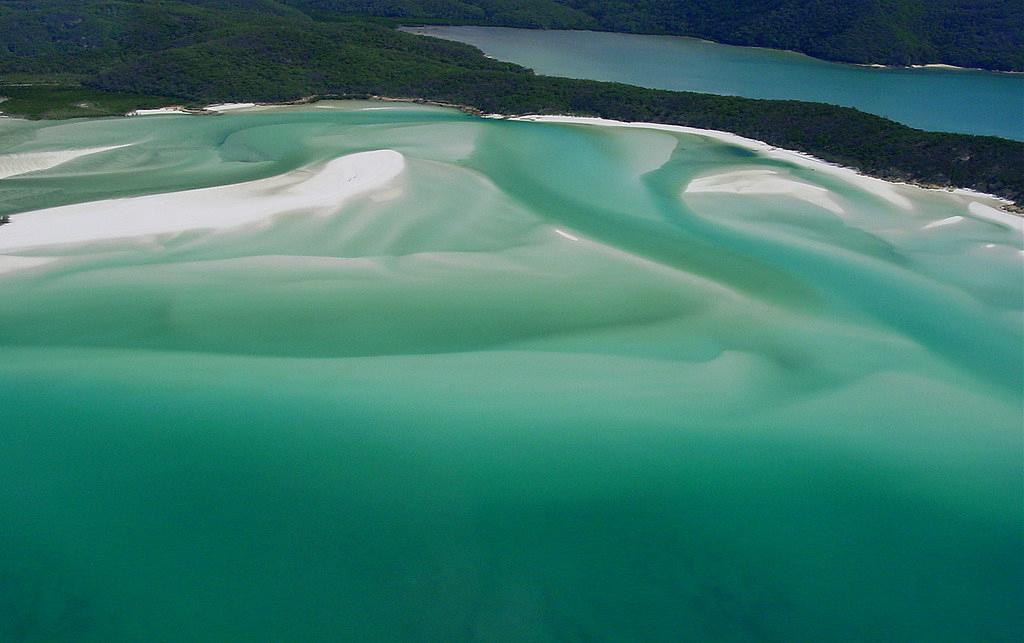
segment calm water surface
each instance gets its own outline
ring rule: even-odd
[[[771,99],[795,99],[848,106],[896,120],[920,129],[992,135],[1024,141],[1024,75],[948,69],[882,69],[826,62],[795,53],[718,44],[690,38],[579,31],[554,31],[483,27],[430,27],[417,27],[409,31],[472,44],[497,59],[518,63],[542,74],[621,82],[647,87]]]
[[[23,170],[0,180],[0,205],[14,220],[0,232],[0,438],[0,640],[63,642],[214,641],[1020,641],[1024,578],[1021,410],[1023,252],[1020,228],[992,218],[982,199],[860,180],[699,136],[658,131],[486,120],[436,108],[325,103],[209,117],[174,116],[56,122],[0,121],[0,167]],[[264,210],[275,209],[249,225],[63,243],[17,244],[31,221],[52,221],[53,240],[84,220],[83,234],[107,230],[115,210],[174,223],[184,217]],[[373,172],[369,166],[329,174],[339,156],[400,153],[400,172],[355,199],[338,196]],[[54,151],[111,147],[44,170]],[[223,190],[197,203],[191,188]]]

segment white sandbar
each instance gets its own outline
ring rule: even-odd
[[[920,69],[934,68],[935,69],[957,70],[966,71],[970,69],[953,65],[938,63],[931,63],[929,64],[918,64],[910,65],[911,68]]]
[[[968,205],[968,210],[971,215],[979,219],[1007,226],[1018,231],[1024,231],[1024,218],[1019,217],[982,203],[978,202],[973,202]]]
[[[44,152],[31,152],[0,155],[0,179],[48,169],[52,168],[80,157],[129,146],[130,144]]]
[[[931,229],[959,223],[963,221],[965,217],[959,216],[952,216],[944,219],[934,221],[922,227],[922,229]]]
[[[209,105],[205,109],[209,111],[220,112],[248,109],[256,107],[255,103],[248,102],[246,103],[226,103]]]
[[[726,132],[683,126],[638,122],[626,122],[600,118],[547,115],[533,115],[529,116],[516,117],[512,120],[594,125],[646,129],[653,129],[702,136],[759,152],[763,157],[784,160],[797,165],[832,175],[858,187],[902,209],[910,210],[914,207],[912,201],[898,192],[897,187],[904,187],[883,180],[861,174],[853,169],[832,164],[805,153],[777,148],[766,143]]]
[[[127,116],[149,116],[154,115],[183,114],[189,114],[189,112],[179,106],[170,106],[151,109],[138,109],[128,113]]]
[[[0,253],[34,248],[177,233],[190,230],[221,230],[266,223],[279,214],[294,212],[330,214],[349,199],[383,187],[403,172],[405,163],[404,155],[392,150],[376,150],[340,157],[323,165],[303,168],[265,179],[230,185],[168,193],[69,205],[12,215],[11,223],[0,228]]]
[[[51,257],[26,257],[20,256],[0,255],[0,275],[7,273],[36,267],[50,263],[58,259]]]
[[[786,196],[811,203],[837,214],[842,214],[845,210],[830,196],[829,189],[795,180],[781,175],[776,170],[762,169],[753,170],[739,170],[707,175],[693,179],[685,189],[685,193],[721,193],[751,195],[765,195]]]

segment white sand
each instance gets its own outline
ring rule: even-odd
[[[138,109],[128,113],[127,116],[146,116],[157,115],[180,114],[192,115],[204,112],[224,112],[260,108],[256,103],[247,102],[245,103],[225,103],[208,105],[201,110],[187,110],[180,105],[172,106],[167,106],[151,109]]]
[[[739,170],[702,176],[694,179],[686,186],[684,193],[725,193],[732,194],[785,196],[808,202],[837,214],[843,214],[844,210],[832,197],[826,188],[809,184],[781,175],[776,170],[757,169],[753,170]]]
[[[976,218],[990,222],[997,223],[1009,227],[1014,230],[1024,232],[1024,218],[1019,217],[990,206],[980,202],[971,202],[968,206],[968,212]]]
[[[952,216],[944,219],[934,221],[922,227],[922,229],[931,229],[959,223],[963,221],[965,217],[959,216]]]
[[[349,199],[384,187],[403,172],[406,159],[399,153],[389,149],[354,154],[338,158],[318,167],[307,167],[270,178],[237,184],[169,193],[70,205],[13,215],[10,223],[0,228],[0,253],[35,248],[177,233],[190,230],[222,230],[267,223],[279,214],[294,212],[330,214]]]
[[[176,114],[180,115],[190,113],[179,106],[168,106],[170,107],[165,107],[150,109],[138,109],[128,113],[127,116],[144,116],[159,115]]]
[[[903,183],[892,182],[860,174],[856,169],[836,165],[802,152],[777,148],[766,143],[728,132],[654,123],[619,121],[601,118],[548,115],[518,116],[514,117],[498,114],[487,114],[483,118],[505,119],[528,121],[570,123],[658,130],[698,135],[754,150],[769,158],[781,159],[813,170],[828,173],[868,192],[904,210],[914,210],[914,203],[898,190],[902,189],[930,189]],[[952,190],[942,190],[967,197],[984,199],[996,203],[1012,203],[1007,199],[963,188]],[[265,107],[252,103],[224,103],[206,106],[205,110],[217,112]],[[153,110],[138,110],[134,113],[158,114],[186,113],[179,107],[167,107]],[[825,206],[819,196],[817,203],[835,212],[836,203]],[[946,65],[922,65],[918,67],[950,67]],[[811,195],[805,189],[799,199]],[[366,109],[391,109],[388,107],[371,108]],[[1001,213],[1012,218],[1018,217]]]
[[[909,188],[914,186],[900,185],[860,174],[856,170],[832,164],[804,153],[776,148],[766,143],[726,132],[689,127],[653,123],[627,122],[587,117],[551,116],[538,115],[517,117],[513,120],[594,125],[646,129],[655,129],[701,136],[754,150],[768,158],[783,160],[837,177],[879,197],[902,209],[911,210],[914,206],[910,199],[898,192],[897,188]]]
[[[4,255],[0,255],[0,275],[7,273],[36,267],[50,263],[57,260],[57,258],[49,257],[28,257]]]
[[[209,111],[220,112],[248,109],[256,107],[256,103],[223,103],[221,104],[215,104],[207,106],[205,109]]]
[[[957,70],[966,71],[971,68],[966,68],[947,64],[935,63],[930,64],[922,64],[910,65],[911,68],[921,69],[930,68],[952,70]]]
[[[913,64],[908,66],[900,65],[868,64],[853,63],[858,66],[888,69],[939,69],[961,71],[981,71],[987,73],[1010,74],[1019,74],[1023,72],[1007,71],[991,70],[975,67],[965,67],[940,63],[918,64]]]
[[[0,179],[48,169],[52,168],[80,157],[129,146],[130,144],[118,145],[46,152],[31,152],[0,155]]]

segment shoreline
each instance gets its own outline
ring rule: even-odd
[[[712,40],[698,36],[651,32],[634,32],[599,29],[553,29],[485,24],[454,24],[418,23],[413,19],[406,24],[399,24],[397,30],[416,35],[458,42],[462,41],[435,35],[422,31],[437,28],[467,27],[540,31],[615,34],[683,39],[727,47],[793,54],[826,63],[880,69],[904,70],[919,69],[943,69],[949,71],[968,71],[1001,74],[1024,75],[1024,71],[1000,70],[959,66],[942,63],[928,63],[904,65],[890,65],[878,63],[863,63],[823,58],[797,50],[753,45],[738,44]]]
[[[247,102],[210,104],[197,108],[189,108],[182,105],[173,105],[152,109],[141,109],[126,113],[122,117],[169,115],[210,116],[227,112],[258,111],[270,108],[306,105],[333,100],[343,101],[360,100],[425,105],[454,109],[475,117],[533,122],[554,122],[651,129],[703,136],[763,153],[771,157],[782,158],[802,165],[828,168],[831,172],[844,175],[848,179],[878,181],[885,185],[911,187],[989,200],[998,204],[992,209],[1018,221],[1024,219],[1024,206],[1004,197],[954,185],[940,185],[909,181],[897,181],[864,173],[856,168],[831,162],[802,151],[783,148],[727,131],[651,122],[629,122],[590,116],[525,114],[492,114],[471,106],[419,98],[371,95],[355,96],[310,95],[289,101],[266,103]]]
[[[828,62],[837,62],[837,64],[845,64],[876,69],[903,70],[911,70],[930,69],[963,72],[978,72],[996,74],[1003,74],[1017,76],[1024,75],[1024,71],[996,70],[974,67],[965,67],[941,63],[934,63],[903,65],[889,65],[877,63],[846,63],[834,61],[825,61]]]
[[[729,132],[668,124],[620,121],[600,118],[552,115],[528,115],[513,117],[495,116],[526,122],[546,122],[657,130],[702,136],[755,151],[771,158],[786,160],[811,169],[828,169],[829,173],[855,183],[877,182],[889,187],[907,187],[993,201],[999,204],[1000,209],[991,208],[1005,215],[1004,224],[1019,228],[1024,224],[1024,209],[1019,208],[1011,201],[999,196],[980,192],[969,188],[930,186],[907,182],[893,181],[865,174],[853,168],[829,162],[804,152],[782,148],[760,141]],[[901,195],[880,193],[877,189],[870,191],[902,208]],[[876,184],[864,188],[880,187]]]
[[[238,103],[217,103],[198,108],[190,108],[183,105],[175,105],[146,109],[137,109],[122,115],[126,117],[169,115],[208,115],[269,106],[276,104],[260,104],[249,102],[240,102]]]
[[[401,153],[386,148],[343,155],[322,163],[304,166],[271,177],[210,187],[76,203],[35,210],[27,218],[15,213],[0,235],[0,273],[51,263],[68,257],[65,251],[84,244],[135,239],[147,243],[166,235],[187,232],[209,232],[266,227],[281,215],[299,211],[325,216],[348,201],[384,188],[405,171],[406,159]],[[57,255],[32,255],[28,258],[13,256],[9,253],[38,252],[46,249],[59,249]],[[105,224],[99,227],[95,225],[97,214]],[[217,217],[206,216],[211,209],[217,212]],[[179,213],[173,217],[165,216],[169,212]]]
[[[802,151],[778,147],[763,141],[746,137],[732,132],[653,122],[631,122],[593,117],[563,114],[555,115],[527,114],[517,115],[488,113],[470,106],[423,99],[379,96],[370,96],[371,100],[422,104],[457,109],[467,114],[484,118],[541,122],[559,122],[654,129],[705,136],[757,151],[789,154],[800,159],[850,173],[858,177],[880,181],[889,185],[914,187],[930,191],[937,191],[993,200],[998,203],[1001,210],[1016,218],[1024,218],[1024,206],[1004,197],[954,185],[942,185],[893,180],[864,173],[856,168],[831,162]],[[276,105],[304,104],[333,99],[322,97]]]
[[[182,191],[85,202],[36,210],[24,220],[16,213],[0,237],[0,274],[25,271],[74,258],[74,247],[95,242],[139,240],[150,244],[162,236],[190,231],[216,232],[231,229],[255,229],[269,225],[281,212],[302,210],[314,213],[326,213],[344,201],[383,188],[404,171],[405,159],[399,152],[383,149],[340,156],[321,165],[305,166],[280,175],[245,182]],[[678,125],[562,115],[501,115],[470,111],[477,118],[582,126],[653,130],[697,136],[750,150],[764,160],[780,160],[838,178],[890,204],[894,211],[913,212],[914,202],[906,190],[923,189],[958,196],[965,213],[927,224],[923,229],[942,226],[971,217],[1024,233],[1024,217],[1006,209],[1013,206],[1008,200],[971,190],[928,187],[873,177],[800,151],[784,149],[733,133]],[[712,175],[694,178],[683,192],[741,192],[753,185],[771,194],[786,194],[842,215],[842,209],[823,188],[798,181],[774,180],[772,171],[750,169],[733,172],[733,176]],[[206,115],[229,111],[258,111],[326,101],[318,96],[283,104],[227,103],[186,112],[169,107],[147,112],[156,115]],[[84,155],[123,146],[113,146],[44,154],[47,158],[23,159],[27,173]],[[424,104],[471,111],[464,107],[428,101],[375,97],[365,103]],[[210,219],[204,214],[213,205],[223,215]],[[167,210],[189,214],[173,218],[162,216]],[[95,217],[101,212],[107,223],[96,228]],[[556,229],[557,234],[574,241],[573,235]]]

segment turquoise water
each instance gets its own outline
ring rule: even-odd
[[[484,27],[429,27],[408,29],[413,32],[464,42],[475,46],[497,59],[518,63],[542,74],[627,83],[646,87],[770,99],[793,99],[849,106],[921,129],[987,135],[1024,140],[1024,74],[1015,74],[930,68],[912,69],[874,68],[826,62],[791,52],[724,45],[690,38],[580,31],[557,31]]]
[[[1022,238],[1013,222],[987,217],[983,198],[858,181],[831,170],[689,134],[577,125],[485,120],[435,108],[325,104],[206,117],[159,117],[44,123],[0,120],[0,163],[29,165],[39,152],[126,145],[0,180],[0,201],[14,219],[0,234],[0,486],[0,641],[606,640],[611,641],[1018,641],[1024,580],[1021,425],[1024,298]],[[100,231],[118,208],[168,221],[192,214],[194,187],[228,186],[207,200],[211,222],[235,205],[249,214],[278,196],[283,205],[259,222],[216,231],[196,229],[63,244],[15,245],[33,221],[89,220]],[[346,201],[340,195],[370,172],[348,172],[321,192],[326,201],[294,207],[331,158],[386,149],[403,154],[401,173]],[[49,262],[14,270],[11,257]]]

